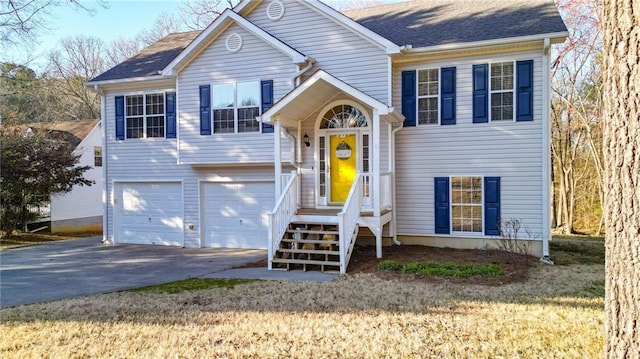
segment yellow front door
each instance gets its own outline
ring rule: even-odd
[[[355,134],[349,135],[334,135],[330,136],[330,145],[329,149],[330,153],[330,202],[335,203],[345,203],[357,171],[356,138]]]

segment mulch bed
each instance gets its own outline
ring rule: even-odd
[[[347,274],[369,273],[388,280],[414,281],[460,283],[496,286],[512,283],[526,281],[532,268],[538,265],[536,258],[521,255],[511,254],[495,250],[480,250],[441,248],[412,245],[395,246],[383,247],[383,255],[381,259],[376,258],[376,248],[372,246],[356,246],[349,263],[347,270]],[[504,269],[505,274],[497,277],[490,277],[478,276],[467,278],[428,276],[417,274],[409,274],[398,271],[382,270],[377,267],[378,263],[384,260],[393,260],[403,264],[426,261],[435,261],[441,263],[453,262],[459,264],[473,264],[477,265],[498,264]],[[267,267],[267,260],[247,264],[239,268],[256,267]]]

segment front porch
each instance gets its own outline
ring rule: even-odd
[[[377,256],[382,257],[382,232],[395,239],[394,190],[394,133],[402,127],[403,117],[393,109],[322,71],[318,71],[263,114],[262,121],[273,125],[275,134],[275,172],[276,204],[269,216],[269,269],[316,268],[345,273],[360,227],[367,227],[376,238]],[[291,163],[283,163],[281,158],[291,158]]]

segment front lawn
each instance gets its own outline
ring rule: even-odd
[[[252,357],[345,358],[596,358],[602,357],[603,339],[603,301],[604,265],[593,260],[585,264],[569,263],[552,266],[534,265],[523,280],[484,284],[477,281],[463,282],[460,278],[424,280],[406,274],[393,277],[378,276],[374,273],[354,273],[327,283],[283,282],[258,281],[208,284],[204,290],[196,290],[200,284],[191,282],[185,291],[169,293],[164,290],[129,291],[0,310],[0,358],[79,357],[158,358]],[[585,249],[566,246],[567,256]]]

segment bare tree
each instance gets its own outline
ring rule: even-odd
[[[185,1],[181,8],[181,15],[186,26],[192,30],[198,30],[203,29],[208,26],[211,22],[227,8],[232,8],[239,3],[239,0],[193,0],[189,1]]]
[[[59,6],[70,5],[79,11],[90,13],[94,11],[92,6],[89,6],[81,0],[7,0],[0,2],[0,43],[7,45],[15,44],[19,40],[26,42],[31,42],[35,40],[40,32],[47,29],[46,25],[49,18],[51,9]],[[102,0],[97,0],[92,4],[104,7],[107,4]]]
[[[568,40],[555,49],[557,56],[553,63],[552,102],[552,145],[554,184],[554,219],[557,227],[564,233],[573,233],[578,202],[582,207],[579,212],[587,215],[585,199],[578,197],[590,192],[584,191],[586,183],[596,183],[595,188],[589,188],[599,194],[598,198],[602,201],[602,154],[597,143],[600,132],[601,107],[600,92],[600,70],[597,60],[602,44],[600,26],[600,16],[601,4],[599,0],[558,0],[558,6],[570,32]],[[601,222],[601,211],[595,210],[600,216],[597,221]]]
[[[98,38],[79,35],[79,36],[64,38],[60,43],[60,49],[54,51],[49,55],[50,71],[50,77],[60,80],[59,86],[55,86],[59,101],[63,102],[65,105],[61,107],[67,116],[74,119],[98,118],[100,106],[98,94],[84,86],[85,82],[103,72],[106,68],[105,57],[105,44]]]
[[[603,58],[604,68],[604,102],[605,200],[606,247],[605,314],[605,358],[640,358],[640,130],[640,21],[640,2],[633,0],[604,0],[603,24],[604,36]]]

